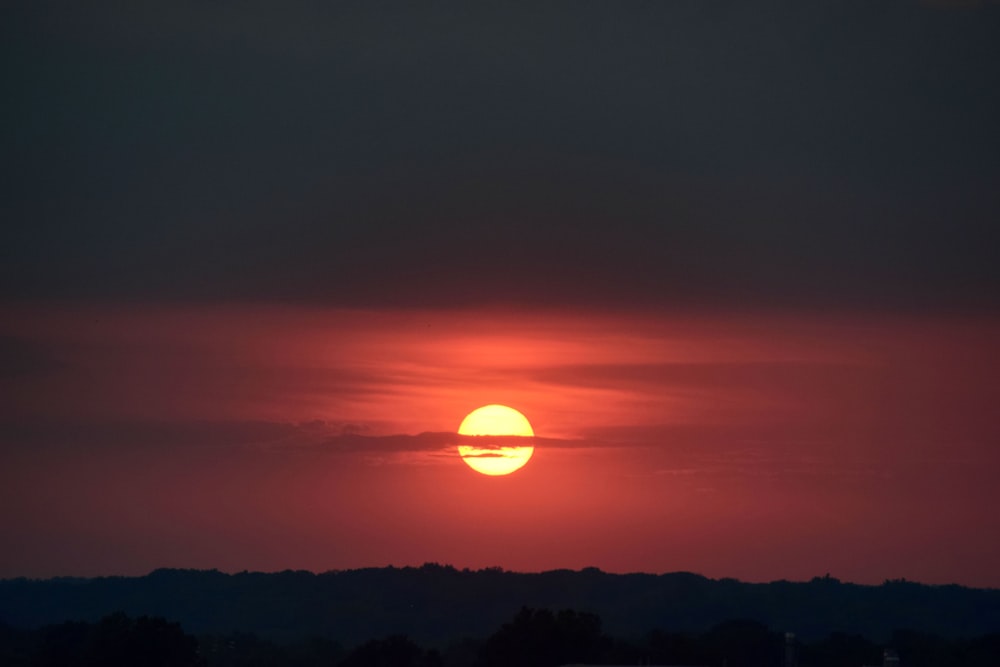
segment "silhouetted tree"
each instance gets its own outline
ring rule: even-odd
[[[198,663],[197,640],[183,632],[179,624],[169,622],[162,618],[143,616],[133,620],[121,612],[103,618],[93,629],[85,654],[87,665],[131,665],[149,667],[169,667],[194,665]]]
[[[0,621],[0,665],[7,667],[23,667],[29,665],[30,656],[33,646],[33,633],[14,628]]]
[[[482,667],[551,667],[567,663],[582,662],[599,662],[610,647],[611,641],[602,634],[600,618],[594,614],[563,610],[555,614],[547,609],[536,610],[525,607],[520,610],[511,622],[503,625],[500,630],[486,640],[480,650],[478,664]]]
[[[706,648],[705,643],[697,636],[686,633],[671,633],[658,630],[654,630],[647,636],[644,660],[656,664],[684,664],[688,665],[705,664],[711,662],[711,652]]]
[[[452,641],[443,652],[442,661],[447,667],[471,667],[476,664],[479,651],[484,642],[483,639],[465,637],[456,641]]]
[[[900,663],[911,667],[931,667],[939,665],[956,665],[967,664],[964,648],[958,642],[950,641],[936,635],[906,630],[898,630],[893,633],[890,645],[899,653]]]
[[[993,633],[980,637],[976,638],[968,642],[967,653],[967,660],[965,664],[972,665],[1000,665],[1000,633]]]
[[[60,624],[43,627],[39,634],[39,640],[33,662],[40,667],[52,667],[82,664],[85,646],[91,631],[91,625],[83,622],[68,622]]]
[[[840,667],[844,665],[874,665],[881,664],[882,658],[882,648],[873,642],[859,635],[850,635],[843,633],[832,633],[828,638],[803,645],[800,652],[800,662],[815,667]]]
[[[754,618],[780,631],[791,630],[807,642],[838,631],[885,641],[895,628],[908,628],[949,638],[980,635],[1000,629],[1000,590],[924,585],[896,580],[880,586],[861,586],[822,576],[805,583],[746,584],[732,579],[712,580],[690,573],[616,575],[592,570],[520,574],[496,569],[458,571],[448,566],[431,563],[419,568],[372,568],[316,574],[301,572],[223,574],[215,571],[159,570],[145,577],[109,577],[92,579],[0,580],[0,619],[14,627],[31,627],[90,617],[96,609],[127,609],[139,599],[150,613],[180,622],[189,633],[220,636],[238,629],[286,645],[314,635],[351,645],[366,639],[400,633],[426,645],[445,645],[459,637],[487,637],[521,605],[588,610],[601,614],[608,630],[641,634],[658,627],[697,634],[728,618]]]
[[[404,636],[397,635],[380,640],[371,640],[352,650],[340,664],[340,667],[441,667],[442,663],[437,651],[425,651],[419,646]]]
[[[128,665],[138,667],[186,667],[199,664],[196,639],[184,633],[179,624],[169,622],[161,618],[144,616],[133,620],[123,613],[118,612],[104,617],[96,624],[69,622],[44,628],[38,634],[39,639],[32,662],[40,667],[56,666],[65,667],[78,666],[82,667],[116,665]]]
[[[729,667],[757,667],[761,665],[781,664],[784,637],[770,631],[766,626],[756,621],[739,619],[727,621],[712,628],[703,638],[711,652],[715,654],[717,663],[725,662]]]
[[[287,658],[283,649],[270,641],[259,638],[253,633],[236,632],[225,636],[212,636],[202,637],[199,643],[199,651],[207,667],[270,667],[286,664]],[[333,665],[333,660],[328,660],[320,664]]]
[[[202,637],[195,656],[192,638],[182,633],[178,624],[144,616],[134,620],[119,612],[103,618],[99,623],[68,622],[35,630],[0,624],[0,664],[4,667],[58,667],[198,665],[202,667],[457,667],[521,665],[528,667],[549,667],[569,661],[611,664],[688,664],[773,667],[781,664],[782,637],[755,621],[728,621],[703,634],[654,630],[639,642],[608,638],[600,632],[600,620],[594,615],[525,608],[487,640],[467,639],[451,644],[443,657],[435,650],[426,651],[403,635],[365,642],[341,660],[343,649],[330,639],[315,638],[289,644],[271,642],[246,633]],[[1000,633],[958,639],[909,630],[897,630],[887,645],[897,650],[905,666],[921,667],[935,665],[1000,665]],[[813,667],[841,667],[845,665],[880,664],[883,646],[857,634],[834,633],[822,640],[801,643],[801,664]]]
[[[293,667],[317,666],[330,667],[341,661],[346,655],[340,643],[317,637],[312,637],[287,647],[288,659],[288,664]]]

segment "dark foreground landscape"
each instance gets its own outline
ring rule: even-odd
[[[14,579],[0,582],[0,664],[11,664],[398,665],[557,665],[566,663],[631,664],[779,665],[788,660],[788,632],[796,661],[803,666],[882,664],[884,648],[898,652],[902,665],[1000,664],[1000,590],[926,585],[896,579],[875,587],[851,584],[826,576],[807,582],[745,583],[730,579],[712,580],[690,573],[614,575],[592,569],[524,574],[492,569],[473,571],[429,563],[419,568],[380,568],[322,573],[299,572],[223,574],[217,571],[157,570],[144,577],[60,578],[45,580]]]

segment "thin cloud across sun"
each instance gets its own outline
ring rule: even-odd
[[[534,449],[533,445],[511,444],[511,439],[534,438],[534,432],[526,417],[516,409],[496,404],[491,404],[479,408],[468,414],[459,427],[458,432],[459,436],[470,436],[476,440],[471,444],[459,444],[458,451],[464,462],[476,471],[488,476],[501,476],[510,474],[523,467],[532,456]]]

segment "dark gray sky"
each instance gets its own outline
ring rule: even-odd
[[[835,2],[755,2],[343,3],[114,2],[6,3],[0,14],[3,102],[0,106],[0,296],[6,299],[277,300],[339,305],[463,305],[484,300],[536,304],[732,307],[827,306],[885,309],[995,309],[1000,295],[1000,268],[992,236],[1000,208],[1000,11],[991,3]]]

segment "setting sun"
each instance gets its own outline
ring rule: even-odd
[[[510,438],[534,437],[534,432],[526,417],[515,409],[501,405],[492,404],[476,409],[464,418],[458,430],[458,435],[478,438],[474,444],[459,444],[458,451],[465,462],[474,470],[483,474],[494,476],[507,475],[523,467],[533,454],[533,446],[529,445],[511,444]]]

